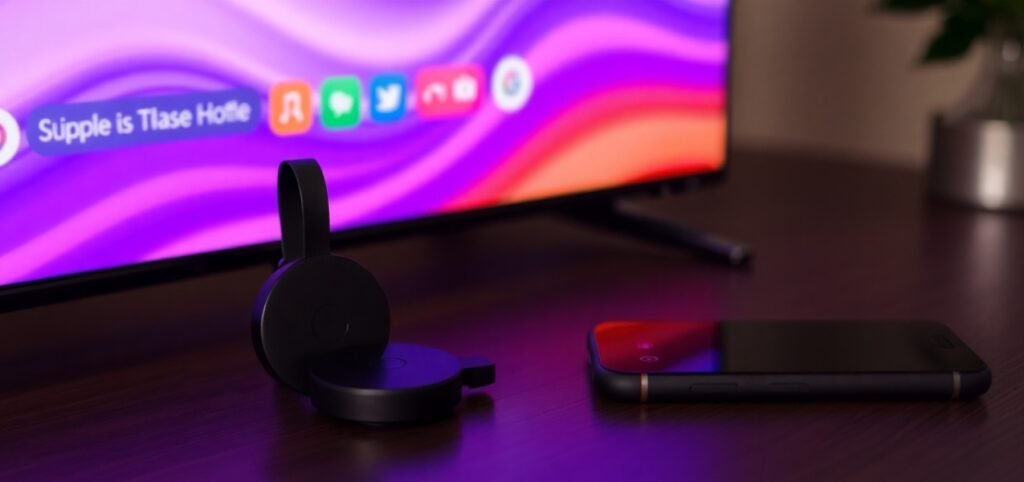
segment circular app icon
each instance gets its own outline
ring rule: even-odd
[[[527,63],[522,57],[515,55],[509,55],[500,59],[492,74],[491,81],[491,90],[493,99],[498,108],[507,112],[514,112],[520,110],[528,101],[532,93],[534,85],[532,73]]]
[[[14,117],[7,111],[0,109],[0,166],[4,165],[13,159],[20,146],[21,134],[20,129]]]

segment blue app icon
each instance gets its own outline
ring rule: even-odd
[[[377,122],[384,123],[397,121],[405,115],[407,104],[408,83],[405,76],[398,74],[387,74],[374,77],[370,84],[370,110],[371,118]]]

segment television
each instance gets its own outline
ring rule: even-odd
[[[475,0],[424,2],[182,0],[168,1],[107,0],[102,2],[10,0],[0,4],[2,41],[0,87],[0,203],[0,309],[11,309],[277,258],[279,233],[275,192],[276,170],[284,159],[315,158],[322,164],[330,195],[332,229],[337,240],[363,239],[407,230],[555,206],[721,176],[726,166],[730,4],[728,0],[544,1]]]

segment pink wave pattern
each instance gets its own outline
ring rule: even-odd
[[[691,104],[651,105],[654,91],[723,98],[728,47],[725,34],[727,0],[658,0],[570,2],[489,2],[411,3],[399,9],[369,3],[358,6],[315,0],[297,5],[279,0],[254,3],[241,0],[168,2],[150,8],[128,0],[57,7],[47,2],[16,2],[0,5],[0,27],[20,44],[39,47],[12,53],[24,67],[17,75],[0,76],[0,108],[11,110],[22,123],[33,106],[175,91],[205,90],[241,86],[265,92],[273,83],[298,77],[315,85],[326,76],[351,72],[366,81],[378,72],[393,71],[410,74],[423,66],[453,62],[478,63],[487,69],[509,52],[524,56],[533,70],[538,88],[527,109],[508,115],[486,101],[472,116],[447,122],[429,122],[410,117],[390,126],[367,124],[351,131],[331,132],[316,128],[305,136],[278,140],[265,127],[244,136],[46,159],[23,148],[14,161],[0,170],[0,198],[22,209],[0,213],[0,285],[272,241],[278,236],[277,214],[264,209],[239,209],[249,203],[265,207],[273,196],[276,166],[283,157],[317,157],[325,167],[331,187],[332,226],[340,229],[460,209],[481,192],[489,204],[523,197],[523,183],[560,166],[555,158],[531,157],[527,166],[521,154],[556,123],[609,97],[626,93],[622,107],[639,106],[636,115],[650,116],[674,108],[670,117],[682,123],[713,117],[724,123],[724,108]],[[624,171],[608,185],[656,176],[668,176],[718,167],[722,151],[685,159],[665,159],[665,151],[651,152],[643,171]],[[200,199],[232,212],[192,221],[187,212],[161,226],[142,223],[153,212],[176,213]],[[630,119],[629,111],[614,119],[592,119],[571,134],[580,144]],[[552,195],[594,188],[567,178]],[[54,17],[45,30],[22,21],[30,14]],[[495,183],[493,179],[523,168],[528,171],[515,182]],[[322,32],[333,25],[356,25],[326,36]],[[133,246],[131,257],[123,257],[114,246]],[[56,28],[76,41],[51,34]],[[712,145],[717,136],[697,141]],[[368,157],[375,162],[351,162]]]
[[[720,63],[725,61],[727,46],[722,42],[701,42],[681,36],[665,29],[650,26],[636,21],[602,16],[578,20],[558,29],[532,47],[525,57],[534,70],[538,83],[555,74],[558,68],[569,68],[573,63],[589,56],[615,49],[629,50],[634,49],[657,53],[669,57]],[[398,174],[353,193],[331,197],[332,227],[346,227],[384,205],[399,199],[418,187],[430,182],[481,144],[505,118],[505,114],[489,103],[462,129],[437,148]],[[264,215],[207,230],[174,242],[147,255],[145,260],[156,260],[185,255],[196,252],[231,247],[240,239],[272,239],[278,228],[277,215]],[[601,33],[618,32],[614,39]]]

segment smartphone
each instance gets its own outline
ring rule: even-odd
[[[599,392],[620,400],[644,402],[652,401],[800,399],[972,399],[984,394],[991,384],[991,372],[985,363],[944,324],[926,321],[709,321],[677,322],[615,321],[598,324],[589,335],[591,381]]]

